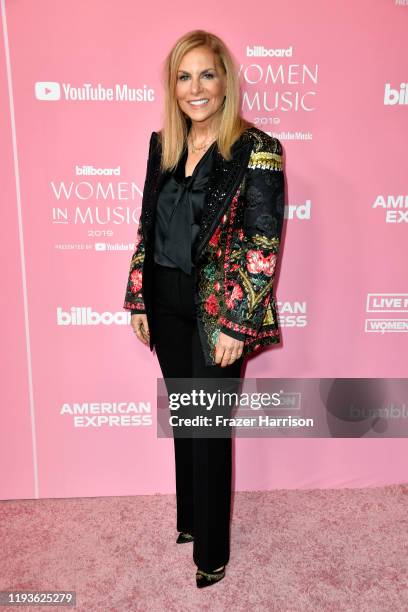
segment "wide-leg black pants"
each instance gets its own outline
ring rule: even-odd
[[[232,451],[231,437],[190,437],[184,438],[174,436],[177,509],[177,530],[194,534],[193,558],[197,566],[205,571],[211,571],[228,562],[230,550],[230,527]],[[227,367],[206,366],[197,327],[194,298],[194,275],[189,276],[180,269],[161,266],[154,263],[153,312],[155,347],[163,378],[240,378],[243,356]]]

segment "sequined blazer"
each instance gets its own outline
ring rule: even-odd
[[[220,331],[244,341],[243,355],[248,356],[269,345],[280,342],[280,331],[273,292],[275,273],[284,217],[284,174],[282,162],[282,147],[280,141],[255,127],[250,127],[232,144],[232,160],[226,161],[217,150],[207,189],[194,261],[195,297],[198,330],[206,364],[215,366],[215,348]],[[154,246],[154,220],[158,195],[167,173],[160,170],[161,145],[158,133],[154,131],[151,136],[142,204],[134,253],[131,259],[123,308],[146,314],[150,333],[150,351],[155,345],[155,333],[152,312],[152,281]]]

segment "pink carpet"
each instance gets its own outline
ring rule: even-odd
[[[192,559],[192,544],[175,545],[175,497],[170,495],[123,497],[0,501],[0,533],[1,539],[0,590],[47,589],[75,590],[77,594],[76,610],[165,612],[190,610],[277,611],[281,612],[314,611],[377,612],[408,610],[408,485],[395,485],[382,488],[326,490],[286,490],[236,493],[234,497],[232,530],[231,558],[225,579],[213,586],[200,590],[195,587],[195,565]],[[26,606],[24,610],[42,610],[47,608]]]

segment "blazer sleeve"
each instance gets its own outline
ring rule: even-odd
[[[136,237],[135,250],[131,258],[123,307],[124,309],[131,310],[131,314],[142,314],[146,312],[142,291],[143,277],[143,266],[145,255],[145,245],[143,233],[143,223],[142,225],[143,209],[139,218],[139,222]],[[149,150],[143,194],[147,186],[149,175],[150,164],[156,133],[152,132],[149,145]]]
[[[244,340],[247,335],[255,336],[262,325],[272,294],[275,275],[275,270],[280,244],[284,215],[284,205],[285,193],[281,143],[277,138],[269,137],[263,141],[263,145],[255,145],[251,153],[247,171],[245,195],[239,196],[244,204],[243,219],[233,231],[227,263],[228,269],[226,274],[227,288],[223,312],[219,320],[220,331],[237,339]]]

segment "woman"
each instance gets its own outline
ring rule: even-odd
[[[228,379],[239,379],[244,358],[269,344],[281,341],[272,289],[284,214],[284,182],[281,144],[242,118],[239,113],[239,87],[236,67],[230,53],[220,38],[201,29],[185,34],[176,42],[165,62],[165,109],[163,130],[151,134],[146,177],[136,247],[130,265],[124,307],[131,311],[131,327],[140,341],[155,349],[168,391],[171,379],[206,379],[219,381],[220,387],[230,389]],[[223,437],[174,437],[176,476],[178,543],[193,542],[193,557],[197,566],[196,583],[199,588],[211,585],[223,578],[229,557],[229,542],[231,487],[231,435]]]

